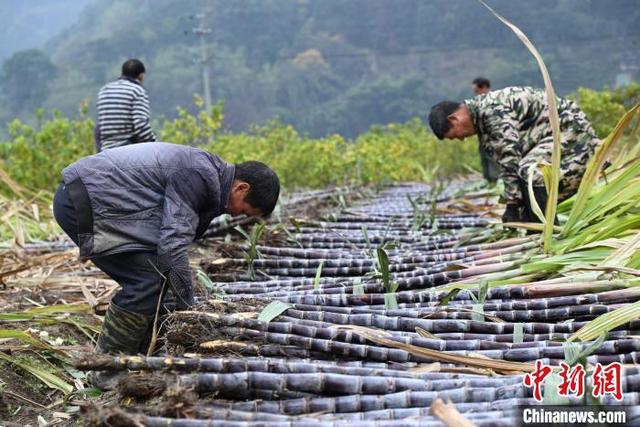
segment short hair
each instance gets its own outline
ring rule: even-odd
[[[443,101],[433,106],[430,111],[428,119],[431,129],[438,139],[442,140],[451,127],[448,117],[460,108],[461,104],[460,102],[451,101]]]
[[[247,161],[235,165],[235,179],[246,182],[250,185],[250,189],[245,199],[251,206],[260,210],[264,216],[270,215],[276,206],[279,196],[280,188],[280,184],[278,176],[273,170],[263,163],[256,161]]]
[[[477,77],[471,82],[474,84],[478,87],[480,88],[487,87],[485,88],[489,88],[491,87],[490,80],[484,77]]]
[[[144,65],[140,60],[136,59],[129,59],[123,63],[122,68],[122,75],[130,78],[134,79],[138,78],[140,74],[147,72]]]

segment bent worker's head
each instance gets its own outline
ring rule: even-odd
[[[249,161],[235,164],[235,174],[226,211],[226,213],[233,215],[239,215],[244,214],[248,216],[269,216],[275,207],[279,198],[280,186],[279,179],[275,172],[266,165],[260,162],[254,161]]]
[[[129,59],[123,63],[121,72],[123,76],[140,81],[142,83],[144,80],[144,75],[146,71],[144,64],[140,60],[136,59]]]
[[[484,77],[476,77],[472,82],[472,88],[473,92],[477,95],[481,95],[490,92],[490,89],[491,85],[489,79],[488,79]]]
[[[477,133],[476,129],[467,106],[465,103],[450,101],[442,101],[431,108],[428,119],[430,127],[438,139],[457,139],[462,140]]]

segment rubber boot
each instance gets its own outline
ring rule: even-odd
[[[154,350],[151,356],[159,357],[163,357],[168,355],[168,351],[166,345],[164,336],[166,332],[165,328],[162,326],[165,322],[165,321],[169,313],[165,313],[159,316],[158,321],[157,341],[155,344]],[[138,353],[143,355],[147,355],[151,341],[153,337],[153,321],[152,321],[147,331],[145,339],[141,342],[138,348]]]
[[[160,296],[162,299],[159,312],[157,338],[152,356],[161,357],[167,356],[168,352],[165,339],[166,329],[164,325],[169,313],[175,311],[176,305],[176,300],[171,288],[168,286],[164,293]],[[138,354],[146,355],[147,353],[153,337],[153,320],[149,326],[145,340],[142,341],[138,349]]]
[[[147,339],[147,335],[153,322],[154,317],[136,313],[123,309],[112,302],[107,310],[95,350],[97,353],[134,355],[138,353],[141,344]],[[101,390],[110,390],[114,389],[120,379],[127,375],[127,372],[105,371],[95,371],[88,374],[88,381],[92,386]]]

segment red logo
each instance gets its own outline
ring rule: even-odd
[[[569,392],[581,398],[584,394],[584,388],[585,370],[583,366],[579,364],[572,368],[567,364],[561,361],[561,370],[559,375],[562,381],[558,387],[558,394],[561,396],[568,396]]]
[[[604,367],[599,363],[595,364],[595,369],[592,376],[593,380],[593,386],[592,395],[595,397],[601,397],[607,394],[611,394],[617,401],[622,400],[622,389],[621,378],[622,364],[615,362]]]
[[[548,366],[543,365],[541,361],[537,359],[534,372],[527,373],[523,379],[523,383],[527,388],[534,387],[534,398],[538,401],[542,401],[541,386],[547,376],[552,372],[552,368]]]
[[[592,383],[592,395],[596,398],[604,397],[607,394],[611,394],[617,401],[622,400],[622,364],[615,362],[605,366],[599,363],[595,364],[595,369],[591,375]],[[560,371],[556,373],[562,379],[558,387],[558,395],[563,396],[574,395],[581,398],[585,392],[585,381],[586,373],[585,368],[581,364],[571,367],[567,364],[561,361],[560,366]],[[528,388],[533,388],[533,396],[535,400],[541,402],[542,398],[541,387],[547,377],[551,374],[553,370],[551,366],[543,365],[541,361],[537,359],[534,371],[526,374],[523,379],[523,384]]]

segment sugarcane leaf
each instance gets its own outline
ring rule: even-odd
[[[525,326],[521,323],[514,323],[513,325],[514,329],[513,334],[513,343],[522,343],[524,340],[524,330],[523,326]]]
[[[610,153],[622,136],[626,128],[634,116],[640,109],[640,104],[637,104],[631,109],[621,118],[612,132],[608,135],[595,152],[589,162],[586,170],[580,183],[573,207],[563,229],[562,236],[567,236],[576,226],[578,222],[584,214],[584,209],[590,194],[597,181],[602,166],[608,157]]]
[[[23,331],[7,329],[2,329],[0,332],[0,339],[13,339],[21,341],[38,349],[42,350],[51,351],[55,356],[64,361],[68,359],[68,355],[63,351],[54,347],[45,341],[33,335]]]
[[[573,341],[578,340],[583,341],[590,341],[598,337],[603,334],[605,334],[619,326],[636,319],[640,317],[640,301],[638,301],[601,315],[590,321],[584,326],[569,337],[569,341]]]
[[[398,308],[397,298],[395,293],[385,293],[384,295],[384,299],[385,309],[390,310],[394,310]]]
[[[290,304],[285,303],[281,301],[272,301],[261,311],[258,317],[258,320],[264,322],[270,322],[274,319],[282,314],[288,309],[292,307]]]
[[[406,351],[413,355],[424,357],[437,361],[460,364],[480,368],[488,368],[493,370],[511,374],[523,372],[532,372],[536,369],[534,364],[492,359],[487,357],[469,356],[454,354],[443,351],[439,351],[397,341],[382,331],[375,329],[360,326],[344,325],[337,325],[338,329],[350,330],[366,339],[371,341],[379,345],[383,345],[388,347],[401,349]]]
[[[361,231],[366,244],[368,254],[372,254],[372,247],[368,234],[367,229],[365,225],[361,225]]]
[[[469,292],[469,295],[472,300],[477,304],[479,302],[478,298],[473,292]]]
[[[535,169],[538,165],[537,164],[529,168],[528,172],[527,181],[527,187],[531,209],[538,218],[543,225],[547,222],[542,211],[537,202],[533,188],[533,180]]]
[[[234,231],[235,230],[242,235],[245,239],[249,241],[251,238],[247,232],[246,232],[242,226],[238,225],[234,227]]]
[[[488,280],[482,279],[484,280],[480,280],[478,291],[478,303],[482,304],[485,302],[488,291]]]
[[[315,289],[319,289],[320,281],[322,272],[323,264],[324,260],[321,260],[321,261],[316,271],[316,272],[313,283],[313,288]]]
[[[440,398],[436,398],[430,406],[430,413],[441,420],[445,426],[468,427],[474,427],[477,425],[470,421],[462,414],[458,411],[454,403],[449,399],[446,403]]]
[[[601,347],[604,342],[606,338],[606,334],[602,334],[592,343],[587,347],[583,349],[576,343],[567,341],[568,342],[563,343],[563,347],[565,350],[565,362],[571,366],[578,364],[586,365],[586,358],[592,354]]]
[[[560,396],[558,392],[559,391],[559,387],[562,381],[559,375],[552,371],[545,379],[543,384],[543,405],[551,405],[556,406],[565,405],[569,403],[569,399],[564,396]]]
[[[600,265],[605,266],[612,266],[623,267],[633,255],[637,252],[640,247],[640,233],[638,233],[626,244],[607,257]]]
[[[561,148],[560,124],[555,92],[546,66],[539,52],[524,33],[515,25],[505,18],[496,12],[482,0],[477,0],[482,4],[497,18],[514,32],[532,54],[536,60],[543,78],[546,95],[546,101],[548,106],[549,120],[553,137],[552,161],[550,183],[547,189],[548,193],[548,198],[544,216],[549,219],[544,226],[543,240],[545,253],[549,253],[551,249],[553,233],[553,225],[556,212],[556,208],[558,197],[558,190],[560,170]]]
[[[580,345],[574,342],[566,341],[562,345],[564,353],[564,359],[567,364],[573,367],[578,360],[581,349]]]
[[[34,319],[35,315],[26,313],[22,312],[24,313],[0,313],[0,321],[12,322],[29,321]]]
[[[390,290],[391,285],[390,280],[389,259],[386,250],[382,248],[378,248],[376,252],[381,274],[384,287],[387,292],[394,292]]]
[[[451,300],[455,298],[462,289],[460,288],[455,288],[451,290],[450,289],[449,293],[440,300],[439,305],[444,306],[444,305],[448,305]]]
[[[420,336],[424,338],[439,340],[443,340],[442,339],[435,336],[429,332],[425,329],[418,326],[415,327],[415,332]]]
[[[14,357],[8,355],[0,351],[0,359],[1,359],[22,369],[35,377],[49,387],[59,390],[66,394],[73,392],[73,386],[69,384],[63,379],[56,375],[32,363],[30,363],[25,360],[20,360]]]
[[[208,276],[203,270],[197,268],[196,273],[196,277],[198,281],[205,289],[209,290],[214,288],[215,286]]]
[[[482,303],[472,304],[472,310],[471,314],[472,320],[481,322],[485,320],[484,313],[484,307]]]
[[[363,295],[365,294],[364,287],[362,283],[360,278],[356,278],[353,282],[353,294],[356,295]]]

